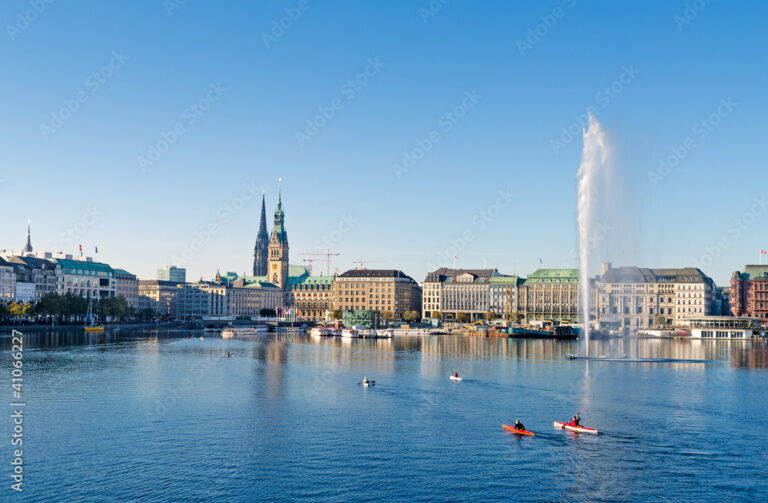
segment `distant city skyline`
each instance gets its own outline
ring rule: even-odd
[[[698,267],[725,287],[732,272],[759,261],[759,251],[767,248],[768,199],[761,194],[768,74],[759,70],[768,36],[753,20],[768,14],[768,5],[682,2],[582,3],[567,0],[525,5],[422,2],[404,4],[283,2],[237,3],[216,10],[191,2],[110,5],[88,1],[70,5],[48,4],[35,10],[24,0],[0,5],[3,32],[0,60],[15,72],[0,83],[6,119],[0,127],[0,194],[8,210],[0,223],[1,249],[22,250],[29,220],[34,250],[77,254],[79,245],[98,259],[148,279],[168,264],[187,268],[189,279],[212,278],[218,270],[251,273],[263,190],[269,216],[277,200],[277,178],[284,177],[283,198],[292,264],[304,264],[301,253],[332,250],[334,267],[344,272],[361,259],[371,268],[400,269],[418,281],[440,266],[478,268],[485,266],[524,276],[541,267],[578,267],[575,210],[576,178],[587,111],[595,112],[609,136],[621,175],[615,186],[616,211],[596,245],[596,260],[645,267]]]

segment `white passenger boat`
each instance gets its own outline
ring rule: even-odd
[[[315,327],[310,330],[310,335],[317,336],[327,337],[328,336],[336,336],[340,335],[340,331],[332,327]]]
[[[268,327],[264,326],[259,326],[255,327],[229,327],[221,331],[221,338],[229,338],[245,336],[253,336],[268,331]]]
[[[348,328],[344,328],[341,333],[341,336],[345,338],[360,338],[361,336],[359,331],[355,329]]]

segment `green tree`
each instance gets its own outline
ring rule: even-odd
[[[381,311],[380,314],[380,318],[383,320],[390,320],[394,319],[395,315],[396,314],[392,311]]]
[[[415,321],[418,317],[418,313],[415,311],[404,311],[403,316],[404,320],[410,322]]]
[[[485,314],[485,319],[488,321],[492,321],[498,318],[498,316],[495,312],[491,311],[487,311]]]
[[[341,310],[333,310],[331,313],[331,319],[336,320],[341,320],[343,316],[343,314]]]
[[[655,319],[655,324],[659,326],[663,326],[666,325],[666,318],[662,315],[657,315]]]
[[[459,312],[457,315],[457,320],[462,323],[467,323],[471,321],[471,316],[469,313],[463,312]]]
[[[32,303],[14,302],[9,305],[9,311],[11,316],[17,318],[22,318],[27,317],[31,313],[32,309]]]
[[[9,312],[8,307],[5,303],[1,302],[0,303],[0,320],[3,319],[7,318],[9,316]]]

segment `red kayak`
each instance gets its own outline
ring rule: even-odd
[[[556,421],[554,423],[554,428],[564,429],[575,432],[580,433],[598,434],[598,430],[596,429],[586,427],[582,426],[571,426],[569,423]]]
[[[507,431],[518,435],[535,436],[535,433],[525,430],[517,429],[512,426],[507,425],[503,424],[502,428]]]

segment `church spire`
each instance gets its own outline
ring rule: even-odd
[[[253,276],[263,276],[267,275],[269,236],[267,229],[266,215],[265,197],[263,193],[259,230],[257,236],[254,252]]]
[[[33,248],[31,242],[31,224],[28,220],[28,227],[27,232],[26,243],[22,251],[24,254],[33,252]]]

